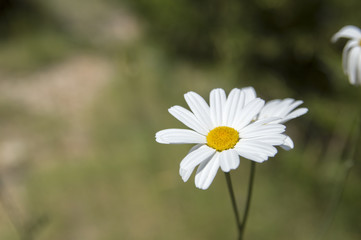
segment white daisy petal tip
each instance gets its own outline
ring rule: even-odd
[[[209,106],[203,98],[198,94],[194,92],[190,91],[184,95],[184,97],[187,103],[194,115],[197,119],[204,127],[205,128],[209,130],[212,129],[212,123],[210,113],[210,108]]]
[[[215,154],[212,158],[205,162],[201,163],[197,170],[197,172],[195,178],[195,186],[200,189],[204,190],[208,189],[211,184],[213,181],[219,168],[219,155],[221,154]]]
[[[202,125],[198,119],[193,113],[186,109],[180,106],[177,106],[177,105],[168,109],[168,112],[185,125],[190,128],[199,133],[204,135],[208,133],[210,131]]]
[[[213,127],[222,125],[223,119],[223,114],[226,103],[226,95],[224,90],[220,88],[219,88],[212,90],[210,93],[210,110],[211,120],[213,124]]]
[[[220,153],[220,157],[219,162],[221,168],[223,172],[229,172],[232,170],[237,169],[240,163],[239,156],[235,150],[232,149],[228,151],[224,151]]]
[[[303,104],[303,100],[296,100],[291,98],[287,98],[282,100],[278,99],[267,102],[261,111],[258,117],[258,119],[263,119],[272,117],[276,117],[280,118],[280,119],[273,122],[274,123],[284,123],[290,120],[300,116],[303,115],[308,112],[308,108],[301,108],[295,109],[302,104]]]
[[[164,139],[162,137],[161,131],[160,131],[155,134],[155,138],[156,142],[163,144],[170,144],[168,142],[164,141]]]
[[[158,143],[167,144],[196,144],[205,143],[207,138],[203,135],[196,132],[192,130],[186,129],[166,129],[160,131],[156,133],[156,140]]]
[[[190,172],[184,169],[180,168],[180,175],[183,181],[183,182],[187,182],[188,181],[190,177],[192,172]]]
[[[361,81],[360,76],[361,78],[361,62],[360,64],[361,58],[361,29],[355,26],[349,25],[342,28],[332,37],[331,41],[334,42],[340,38],[344,38],[349,39],[345,46],[343,50],[342,57],[342,65],[344,73],[348,76],[350,84],[355,86],[360,85]]]
[[[331,40],[332,42],[336,42],[338,39],[343,38],[350,38],[348,39],[360,38],[361,36],[361,31],[358,27],[351,25],[347,25],[340,29],[337,33],[332,36]]]
[[[282,145],[280,145],[280,147],[287,151],[288,151],[294,148],[294,144],[292,140],[289,136],[286,136],[286,137]]]
[[[245,87],[240,90],[243,91],[245,95],[245,104],[249,103],[251,101],[257,97],[257,95],[255,89],[253,87],[249,86],[250,87]]]

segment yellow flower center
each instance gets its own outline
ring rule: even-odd
[[[222,126],[215,128],[209,132],[206,138],[207,138],[207,145],[217,150],[217,151],[221,151],[233,148],[237,143],[239,140],[239,133],[234,129],[230,127]]]

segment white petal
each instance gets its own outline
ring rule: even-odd
[[[274,113],[277,109],[277,108],[281,102],[281,100],[280,99],[276,99],[274,100],[268,101],[264,106],[260,112],[258,119],[262,119],[276,115]]]
[[[299,100],[296,101],[296,100],[289,98],[283,100],[284,107],[280,110],[279,115],[283,117],[286,117],[290,112],[303,103],[303,101]],[[289,101],[286,101],[287,100]]]
[[[361,83],[361,53],[358,57],[357,73],[357,77],[355,86],[356,85],[360,85]]]
[[[167,144],[185,144],[202,143],[206,143],[206,137],[192,130],[184,129],[166,129],[160,131],[156,133],[156,141],[160,143]]]
[[[244,105],[245,101],[245,93],[239,89],[234,88],[230,93],[227,99],[224,112],[223,115],[223,121],[222,125],[225,126],[231,126],[234,121],[237,112],[240,112]]]
[[[258,119],[251,123],[244,128],[247,128],[248,130],[252,129],[256,129],[261,126],[264,125],[275,124],[279,124],[277,123],[273,123],[280,120],[282,120],[282,118],[276,117],[268,117],[266,118]]]
[[[289,108],[292,104],[294,101],[294,99],[288,98],[281,100],[279,104],[274,106],[273,111],[271,116],[274,117],[285,117],[292,109],[289,110]]]
[[[241,89],[245,94],[245,104],[247,104],[253,100],[257,97],[255,89],[252,87],[246,87]]]
[[[349,38],[353,39],[357,38],[361,38],[361,33],[360,29],[354,26],[349,26],[351,25],[347,26],[346,26],[339,30],[332,38],[332,42],[334,42],[338,40],[340,38]]]
[[[265,135],[257,137],[252,138],[252,140],[260,141],[261,142],[275,146],[282,145],[284,142],[286,136],[285,135],[280,133],[280,134]]]
[[[213,156],[216,151],[213,149],[205,145],[204,145],[191,152],[181,161],[180,166],[180,174],[184,182],[186,182],[189,178],[193,171],[195,167],[212,156]]]
[[[278,117],[281,119],[272,122],[275,123],[282,123],[287,122],[287,121],[302,115],[306,113],[308,110],[307,108],[303,108],[293,111],[294,109],[303,103],[304,102],[300,100],[294,101],[296,100],[289,98],[285,98],[287,99],[279,100],[273,100],[267,103],[261,111],[259,115],[259,119],[263,119],[267,117]]]
[[[231,126],[237,130],[241,129],[250,123],[254,118],[260,111],[264,105],[264,100],[260,99],[261,98],[256,98],[244,106],[244,107],[240,112],[236,114],[235,119]]]
[[[213,127],[221,126],[222,122],[223,113],[225,105],[226,99],[226,95],[223,89],[217,88],[219,89],[215,89],[210,92],[210,114],[213,125]]]
[[[303,101],[301,100],[294,100],[294,101],[290,106],[290,111],[291,111],[302,104],[303,104]]]
[[[294,144],[292,140],[289,136],[286,136],[286,137],[283,144],[279,146],[281,147],[285,150],[288,151],[294,148]]]
[[[240,162],[239,157],[239,156],[235,150],[231,149],[228,150],[220,152],[220,156],[219,163],[220,161],[220,166],[223,172],[228,172],[231,170],[238,168]]]
[[[241,139],[245,139],[264,136],[270,136],[274,134],[276,134],[283,133],[285,130],[285,126],[280,124],[264,124],[260,125],[256,122],[247,126],[239,131],[239,135]]]
[[[219,154],[215,154],[211,159],[206,162],[200,163],[202,164],[198,167],[197,172],[195,178],[195,183],[196,187],[205,190],[209,187],[215,177],[217,172],[219,168]]]
[[[168,109],[169,113],[173,115],[174,117],[187,126],[192,129],[204,135],[207,135],[209,131],[200,123],[198,119],[193,113],[186,109],[180,106],[174,106]]]
[[[195,145],[192,147],[191,148],[188,153],[188,154],[196,150],[205,144],[198,144],[196,145]]]
[[[244,139],[240,139],[238,143],[236,145],[234,149],[238,152],[239,151],[252,153],[264,155],[273,157],[277,153],[277,149],[271,145],[263,142],[252,140]]]
[[[351,49],[357,46],[358,46],[359,42],[358,40],[351,40],[347,42],[343,50],[342,56],[342,60],[343,70],[346,75],[348,71],[348,64],[349,58],[348,60],[349,54]]]
[[[235,149],[236,151],[240,156],[253,161],[261,163],[267,160],[268,158],[268,156],[266,155],[262,155],[262,154],[246,152],[239,149]]]
[[[251,126],[257,127],[263,125],[270,124],[274,124],[275,121],[278,121],[282,119],[283,118],[277,117],[266,117],[268,118],[258,119],[251,123],[253,125]]]
[[[284,123],[292,119],[296,118],[305,114],[309,111],[308,110],[307,108],[300,108],[292,112],[283,119],[280,121],[278,122],[280,123]]]
[[[189,92],[184,95],[185,99],[190,108],[201,124],[205,126],[208,130],[212,130],[212,124],[210,116],[210,110],[208,105],[205,101],[201,96],[194,92]]]
[[[301,100],[297,100],[297,101],[293,99],[292,99],[294,102],[288,106],[284,112],[284,114],[285,116],[295,109],[296,108],[302,104],[303,104],[303,101]]]
[[[356,47],[352,49],[349,56],[348,65],[348,72],[349,79],[351,84],[355,84],[356,83],[357,65],[358,58],[360,53],[360,48],[358,47]]]

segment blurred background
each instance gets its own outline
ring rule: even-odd
[[[228,91],[252,85],[264,100],[290,97],[303,100],[310,113],[287,123],[287,132],[294,140],[295,148],[288,152],[281,149],[275,157],[257,167],[253,199],[245,239],[329,239],[361,239],[361,152],[356,150],[361,143],[357,139],[360,111],[361,89],[350,85],[342,71],[341,58],[344,40],[331,45],[330,37],[345,25],[361,26],[361,0],[306,0],[302,1],[282,0],[228,1],[212,0],[77,0],[0,0],[0,240],[37,240],[202,239],[236,239],[237,233],[224,175],[220,170],[209,189],[205,191],[195,189],[193,176],[184,184],[178,174],[180,160],[188,153],[189,145],[162,145],[155,142],[154,134],[161,129],[183,126],[166,111],[173,105],[187,106],[182,95],[191,89],[207,99],[211,89],[221,87]],[[231,172],[241,212],[245,201],[250,161],[241,158],[240,168]],[[355,146],[354,159],[351,153]]]

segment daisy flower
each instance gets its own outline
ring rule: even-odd
[[[345,46],[343,50],[342,63],[343,61],[343,71],[349,78],[350,83],[354,85],[361,85],[361,30],[354,26],[345,26],[336,33],[332,38],[332,42],[336,42],[339,38],[345,38],[349,39]]]
[[[261,163],[276,155],[277,150],[274,146],[283,144],[286,136],[282,134],[285,130],[285,126],[279,123],[272,123],[277,119],[273,118],[265,118],[254,121],[254,118],[259,114],[263,107],[265,102],[261,99],[253,96],[249,90],[233,89],[227,98],[223,89],[213,89],[210,94],[210,105],[199,95],[194,92],[189,92],[184,95],[186,101],[191,110],[190,111],[180,106],[174,106],[169,109],[170,113],[190,129],[168,129],[160,131],[156,133],[156,141],[165,144],[196,144],[180,163],[180,168],[179,173],[185,183],[188,180],[196,167],[198,166],[195,178],[195,184],[197,188],[206,189],[210,186],[219,168],[223,171],[227,172],[238,167],[240,162],[239,156]]]
[[[270,123],[280,123],[282,124],[288,121],[303,115],[308,112],[308,108],[301,108],[295,109],[303,103],[303,101],[290,98],[282,99],[278,99],[272,100],[267,102],[261,110],[259,114],[254,118],[258,120],[265,119],[273,117],[274,118],[278,118]],[[286,137],[284,143],[280,145],[283,149],[288,150],[293,149],[294,145],[293,141],[289,136],[285,135]],[[250,101],[256,98],[256,93],[253,87],[247,87],[242,89],[247,92],[248,98],[247,100]]]

